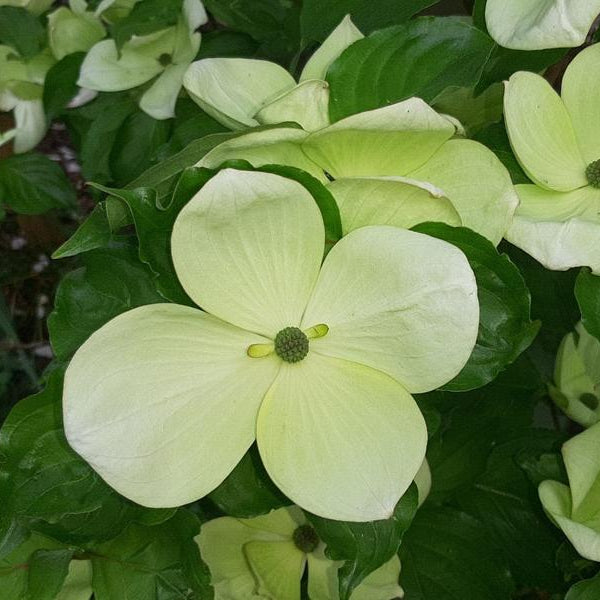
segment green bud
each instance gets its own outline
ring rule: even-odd
[[[590,185],[596,188],[600,188],[600,159],[589,164],[586,169],[586,176]]]
[[[319,538],[316,532],[312,526],[307,523],[296,528],[293,533],[293,539],[294,543],[298,549],[305,553],[311,553],[316,549],[319,543]]]
[[[308,336],[297,327],[287,327],[278,332],[274,341],[274,346],[276,354],[282,359],[287,362],[294,363],[304,359],[308,353],[309,345]]]

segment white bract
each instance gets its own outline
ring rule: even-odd
[[[600,340],[589,334],[581,322],[576,325],[575,331],[566,335],[562,341],[558,351],[555,365],[554,380],[557,388],[550,388],[551,395],[559,407],[572,419],[584,426],[589,427],[600,420]]]
[[[485,15],[487,27],[492,38],[502,46],[519,50],[536,50],[550,48],[562,48],[579,46],[584,42],[596,17],[600,12],[600,0],[487,0]]]
[[[301,74],[299,83],[281,66],[269,61],[239,58],[211,58],[194,62],[187,71],[184,78],[184,86],[190,95],[205,111],[227,127],[235,130],[262,124],[275,124],[290,121],[297,122],[306,131],[313,131],[329,125],[328,109],[329,97],[328,84],[324,81],[328,68],[347,47],[363,36],[347,15],[308,61]]]
[[[483,235],[495,244],[499,243],[511,223],[518,200],[508,172],[495,155],[483,145],[473,141],[454,137],[457,131],[456,121],[437,113],[419,98],[413,98],[402,102],[351,116],[310,134],[298,129],[280,128],[259,132],[250,132],[217,146],[199,162],[198,166],[217,167],[227,159],[246,159],[255,166],[273,163],[295,166],[309,172],[327,185],[339,206],[344,234],[366,225],[389,225],[408,228],[425,221],[441,221],[453,226],[464,225]]]
[[[242,519],[223,517],[204,523],[196,540],[200,548],[202,558],[209,568],[215,593],[215,600],[300,600],[301,582],[304,571],[308,571],[308,595],[311,600],[339,600],[337,571],[343,562],[329,560],[324,554],[325,547],[298,507],[291,505],[254,518]],[[350,596],[350,600],[387,600],[405,595],[398,583],[400,569],[399,557],[395,556],[386,563],[366,577]]]
[[[28,151],[35,147],[45,135],[47,127],[43,104],[43,85],[46,74],[55,61],[49,51],[45,51],[29,59],[22,58],[12,47],[0,44],[0,111],[13,111],[16,128],[4,134],[1,141],[4,143],[9,140],[13,141],[15,154]]]
[[[529,72],[518,72],[512,76],[506,86],[505,99],[505,118],[511,145],[520,164],[534,183],[516,186],[520,201],[513,223],[506,236],[508,240],[528,253],[548,269],[563,270],[579,266],[590,266],[596,275],[600,272],[600,45],[596,44],[581,52],[566,69],[562,83],[562,98],[555,92],[547,81],[540,76]]]
[[[184,0],[182,12],[177,25],[143,36],[134,36],[119,49],[113,39],[102,40],[91,48],[82,63],[78,85],[87,89],[109,92],[127,90],[138,86],[157,78],[140,98],[140,108],[155,119],[165,119],[173,117],[176,100],[181,89],[184,73],[197,54],[200,45],[201,35],[195,30],[206,21],[207,16],[200,0]]]
[[[321,266],[325,240],[322,217],[312,196],[299,183],[273,174],[225,169],[212,178],[179,213],[172,235],[172,256],[179,280],[191,299],[205,310],[172,304],[148,305],[119,315],[91,336],[76,353],[65,374],[64,421],[68,441],[112,487],[130,499],[147,506],[176,506],[200,498],[219,486],[256,439],[264,465],[275,484],[298,505],[323,517],[360,522],[388,518],[423,462],[427,439],[425,422],[411,394],[433,390],[456,376],[469,358],[477,337],[479,314],[475,277],[464,255],[453,245],[424,235],[389,226],[367,227],[354,231],[336,244]]]
[[[544,508],[549,517],[564,533],[580,555],[590,560],[600,561],[600,422],[574,437],[563,445],[562,452],[567,472],[569,485],[549,480],[542,482],[539,487],[539,495]]]

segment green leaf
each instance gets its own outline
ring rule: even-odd
[[[154,189],[148,188],[139,188],[132,190],[108,188],[97,184],[93,186],[125,202],[131,212],[139,242],[139,258],[148,265],[156,277],[155,285],[162,297],[176,303],[194,306],[179,282],[172,261],[170,246],[170,242],[173,225],[178,214],[183,207],[191,198],[192,194],[212,176],[213,172],[205,169],[204,180],[192,191],[178,194],[176,190],[167,204],[161,204]]]
[[[29,562],[34,552],[41,549],[57,549],[61,545],[44,537],[34,534],[27,540],[9,554],[0,560],[0,589],[2,592],[2,600],[38,600],[27,595],[29,574]]]
[[[440,223],[428,223],[415,226],[414,230],[446,241],[458,247],[466,256],[475,274],[477,283],[480,308],[480,324],[476,345],[469,360],[461,372],[443,388],[452,391],[463,391],[483,386],[493,380],[506,366],[510,364],[531,344],[539,329],[540,324],[530,320],[531,298],[522,276],[517,268],[505,254],[499,254],[492,244],[480,235],[465,228],[456,228]]]
[[[136,111],[125,119],[116,135],[113,150],[110,156],[110,172],[117,186],[125,185],[143,173],[154,161],[158,148],[167,142],[170,136],[172,122],[168,120],[157,120],[141,111]]]
[[[54,600],[63,586],[68,573],[69,567],[73,553],[73,549],[57,549],[51,550],[39,549],[32,554],[29,560],[27,598],[31,600]]]
[[[120,248],[114,248],[91,251],[83,256],[84,267],[67,274],[59,284],[54,304],[55,308],[49,317],[48,322],[51,343],[57,357],[62,360],[67,360],[90,335],[115,316],[138,306],[165,301],[156,291],[156,281],[152,274],[139,260],[136,247],[127,246]]]
[[[261,57],[269,58],[283,64],[289,61],[298,49],[299,44],[300,26],[299,21],[300,9],[297,2],[283,2],[279,0],[205,0],[204,4],[216,20],[234,31],[246,33],[260,43],[258,52]]]
[[[66,56],[61,60],[50,68],[44,81],[43,99],[45,112],[49,121],[55,119],[65,108],[68,104],[77,94],[79,90],[77,83],[80,67],[86,54],[82,52],[77,52]]]
[[[506,600],[512,597],[514,587],[507,565],[499,554],[493,539],[489,537],[485,528],[474,518],[456,509],[444,507],[423,507],[418,512],[402,543],[399,553],[402,565],[400,582],[409,600],[455,600],[459,599],[478,600]]]
[[[196,59],[200,59],[217,57],[221,58],[226,57],[241,57],[248,58],[254,56],[257,49],[257,43],[248,35],[244,33],[225,30],[218,30],[203,34],[200,49]]]
[[[571,587],[565,596],[565,600],[597,600],[600,596],[600,574],[591,579],[579,582]]]
[[[40,214],[52,209],[68,209],[74,207],[76,196],[75,192],[64,172],[59,165],[43,155],[39,154],[28,153],[8,157],[0,160],[0,203],[5,203],[15,211],[22,214]]]
[[[24,58],[31,58],[41,51],[46,42],[46,32],[39,19],[23,8],[10,6],[0,6],[0,43],[13,47]]]
[[[73,256],[93,249],[105,247],[113,240],[113,232],[107,216],[107,212],[106,203],[102,202],[95,207],[92,212],[71,237],[65,242],[52,254],[52,258],[57,259]]]
[[[487,529],[489,537],[498,545],[518,585],[560,592],[562,583],[555,567],[555,559],[562,537],[543,512],[537,494],[537,489],[518,465],[521,455],[541,454],[560,447],[561,437],[555,432],[548,430],[525,429],[514,439],[498,445],[492,451],[485,471],[477,480],[473,488],[458,495],[458,502],[463,510],[481,521]]]
[[[327,545],[326,553],[330,559],[346,561],[338,571],[340,600],[348,600],[352,592],[366,576],[385,563],[396,553],[404,535],[410,525],[417,510],[418,496],[417,486],[413,483],[397,504],[393,515],[390,519],[365,523],[347,522],[330,520],[307,513],[307,517],[314,527],[321,540]]]
[[[95,547],[91,551],[93,570],[93,585],[96,600],[123,600],[128,599],[151,600],[180,600],[192,598],[192,590],[198,599],[207,600],[213,597],[208,571],[201,561],[198,546],[192,539],[199,533],[199,521],[190,513],[181,508],[171,519],[162,524],[150,528],[131,524],[114,540]]]
[[[304,47],[311,42],[323,42],[348,13],[351,17],[354,23],[364,34],[368,34],[375,30],[406,22],[414,15],[429,6],[436,4],[440,0],[379,0],[376,8],[370,3],[363,0],[304,0],[301,15],[301,26],[302,38]]]
[[[183,0],[144,0],[146,1],[136,3],[130,13],[111,27],[111,34],[119,49],[133,36],[140,36],[147,35],[176,24],[181,13],[182,9]]]
[[[575,294],[581,313],[581,320],[586,330],[600,340],[600,277],[592,275],[589,269],[583,268],[577,277],[575,285]]]
[[[208,497],[221,510],[227,515],[239,518],[249,518],[267,513],[272,510],[290,503],[275,486],[269,478],[263,466],[255,445],[254,444],[229,475]]]
[[[343,52],[330,68],[327,77],[330,87],[330,118],[335,121],[356,113],[381,107],[415,96],[429,102],[449,86],[468,87],[475,85],[493,48],[493,42],[487,35],[462,20],[450,17],[422,17],[398,26],[378,31],[355,43]]]
[[[10,516],[11,522],[4,519],[0,522],[4,529],[14,526],[14,521],[67,544],[89,543],[94,540],[105,540],[116,536],[128,522],[148,519],[160,522],[172,515],[171,509],[144,509],[124,499],[113,490],[69,447],[63,432],[61,410],[62,374],[56,370],[49,378],[47,387],[40,393],[20,401],[9,414],[0,431],[0,500],[5,515]],[[6,538],[6,531],[0,531],[0,539]]]

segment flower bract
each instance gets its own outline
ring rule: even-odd
[[[549,269],[564,270],[577,266],[590,266],[594,273],[600,273],[600,246],[597,242],[600,231],[600,190],[596,186],[589,167],[600,158],[600,49],[600,45],[596,44],[581,52],[566,69],[562,84],[562,99],[544,78],[533,73],[519,72],[512,76],[506,86],[505,101],[505,117],[510,141],[516,156],[524,170],[534,183],[516,186],[520,201],[513,223],[506,236],[509,241],[524,250]]]
[[[325,555],[324,546],[300,509],[294,505],[272,511],[268,514],[248,519],[238,519],[231,517],[223,517],[204,523],[197,539],[203,559],[209,567],[216,600],[300,600],[300,581],[304,571],[308,571],[308,594],[311,600],[339,600],[337,571],[342,563],[330,560]],[[366,577],[351,594],[350,600],[386,600],[404,595],[398,583],[400,564],[399,558],[396,556]],[[308,540],[311,544],[302,544]]]
[[[147,305],[119,315],[93,334],[76,353],[65,374],[64,421],[68,441],[110,485],[132,500],[148,506],[178,506],[208,494],[225,479],[256,438],[266,470],[279,488],[298,505],[324,517],[353,521],[368,521],[389,517],[423,462],[427,437],[424,420],[411,394],[433,390],[453,378],[467,362],[477,338],[479,311],[475,278],[466,258],[456,247],[437,239],[390,226],[365,227],[352,232],[334,246],[321,266],[325,240],[322,216],[312,196],[299,183],[275,174],[224,169],[212,178],[179,213],[172,235],[172,256],[179,279],[190,298],[205,310],[172,304]],[[309,339],[308,353],[298,362],[287,362],[275,352],[276,335],[288,326],[300,329]]]
[[[328,107],[329,99],[328,85],[324,80],[329,67],[345,48],[363,36],[347,15],[309,60],[301,73],[299,83],[283,68],[275,63],[262,60],[239,58],[216,58],[204,59],[191,64],[184,77],[184,85],[189,94],[206,112],[231,129],[241,129],[262,124],[275,124],[294,120],[306,131],[313,131],[329,125]]]
[[[417,97],[402,102],[351,116],[310,134],[297,129],[283,128],[248,133],[223,143],[210,152],[199,162],[199,166],[216,167],[227,159],[246,159],[255,166],[272,163],[292,165],[307,171],[327,184],[340,209],[344,234],[366,225],[389,225],[408,228],[425,221],[441,221],[453,226],[464,225],[483,235],[497,245],[509,227],[518,201],[508,172],[494,154],[484,146],[471,140],[456,138],[457,122],[439,114]]]
[[[589,427],[600,420],[600,342],[593,335],[589,334],[580,321],[574,331],[566,335],[562,341],[557,354],[554,376],[556,388],[551,388],[550,392],[558,406],[572,419],[584,426]]]
[[[487,27],[492,38],[502,46],[518,50],[537,50],[551,48],[561,48],[579,46],[584,42],[595,19],[600,12],[600,0],[529,0],[525,3],[521,0],[488,0],[485,9],[485,16]]]
[[[543,481],[539,487],[539,496],[546,512],[551,519],[564,533],[580,555],[590,560],[600,561],[600,422],[572,438],[563,445],[562,452],[570,485],[550,480]]]

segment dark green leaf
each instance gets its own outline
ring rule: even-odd
[[[290,503],[281,493],[271,481],[264,468],[255,445],[244,456],[235,468],[221,484],[208,496],[225,514],[239,518],[248,518],[260,515]]]
[[[473,139],[485,145],[492,150],[508,170],[514,185],[519,184],[531,183],[519,164],[515,156],[512,151],[504,123],[495,123],[478,132]]]
[[[335,121],[356,113],[385,106],[415,96],[430,102],[448,86],[471,87],[479,80],[484,66],[493,48],[493,42],[487,35],[462,20],[450,17],[423,17],[398,26],[378,31],[350,46],[330,67],[327,78],[331,87],[330,106],[330,118]]]
[[[61,412],[62,374],[56,370],[51,376],[44,391],[23,400],[14,407],[0,431],[0,500],[4,512],[26,526],[63,542],[76,544],[109,539],[117,535],[129,521],[150,518],[160,521],[169,518],[173,511],[167,509],[144,509],[124,499],[108,486],[69,446],[63,433]]]
[[[300,32],[300,8],[297,2],[283,2],[279,0],[207,0],[203,3],[216,20],[235,31],[246,33],[260,43],[259,54],[264,57],[283,63],[287,63],[298,49]]]
[[[138,36],[147,35],[176,24],[181,13],[182,9],[183,0],[144,0],[144,2],[139,2],[134,5],[130,13],[124,18],[118,21],[111,29],[111,34],[116,43],[119,48],[133,36]]]
[[[570,588],[564,600],[597,600],[600,596],[600,574],[592,579],[579,582]]]
[[[332,559],[346,561],[338,571],[340,600],[348,600],[353,590],[367,575],[387,562],[397,551],[403,536],[409,527],[417,510],[418,496],[416,485],[412,484],[396,506],[394,513],[390,519],[363,523],[335,521],[307,513],[307,516],[321,539],[327,546],[326,554]]]
[[[581,319],[586,330],[600,341],[600,277],[591,274],[589,269],[583,268],[577,277],[575,285],[575,294],[581,313]]]
[[[118,186],[125,185],[137,177],[149,167],[154,161],[158,148],[168,141],[171,129],[171,120],[157,120],[141,111],[136,111],[125,119],[116,135],[113,148],[110,157],[110,171],[113,179]]]
[[[493,380],[501,370],[511,363],[531,344],[539,329],[539,324],[530,320],[531,298],[522,276],[517,268],[505,254],[499,254],[492,244],[482,236],[466,228],[456,228],[440,223],[425,223],[415,227],[414,230],[450,242],[464,252],[475,274],[477,284],[480,309],[480,322],[477,343],[469,360],[463,369],[444,389],[455,391],[463,391],[483,386]]]
[[[311,42],[322,42],[342,20],[349,13],[354,23],[364,34],[368,34],[375,30],[406,22],[411,17],[428,6],[435,4],[440,0],[379,0],[376,8],[369,2],[362,0],[304,0],[301,16],[301,26],[302,38],[304,47]]]
[[[143,600],[181,600],[193,598],[192,591],[196,592],[197,598],[209,600],[213,595],[208,579],[208,572],[201,562],[198,549],[193,539],[199,532],[199,522],[192,514],[180,509],[171,519],[160,525],[149,528],[131,524],[115,539],[93,548],[91,552],[93,571],[93,584],[96,600],[119,600],[127,598]]]
[[[528,352],[538,370],[547,381],[552,381],[556,354],[559,345],[564,336],[572,330],[580,317],[580,313],[573,291],[578,269],[567,271],[551,271],[544,268],[534,259],[519,249],[507,243],[500,245],[522,273],[532,297],[532,317],[543,322],[541,330]]]
[[[170,249],[170,242],[173,225],[177,216],[182,208],[191,198],[192,192],[186,193],[174,193],[170,202],[165,205],[160,204],[155,190],[148,188],[138,188],[133,190],[106,188],[97,184],[95,187],[125,202],[130,209],[139,241],[139,255],[141,260],[148,265],[156,276],[156,285],[159,293],[165,298],[173,302],[180,304],[194,305],[181,286],[174,269]],[[205,178],[194,191],[198,189],[212,176],[214,172],[203,169]]]
[[[400,547],[400,556],[402,567],[400,582],[408,600],[507,600],[512,597],[514,587],[507,564],[499,553],[494,541],[480,522],[463,512],[450,508],[423,507],[418,512]]]
[[[55,119],[75,96],[79,90],[77,83],[80,67],[85,57],[85,53],[79,52],[68,55],[51,67],[47,74],[44,83],[43,100],[46,114],[49,121]]]
[[[488,530],[488,535],[500,548],[517,584],[525,586],[559,592],[562,584],[555,566],[556,553],[563,538],[557,528],[553,526],[543,511],[537,495],[537,489],[518,465],[519,458],[524,452],[539,455],[560,446],[561,439],[554,431],[525,429],[518,437],[498,445],[492,451],[485,471],[472,488],[461,493],[458,497],[458,502],[464,511],[480,520]]]
[[[0,160],[0,203],[5,203],[15,211],[22,214],[40,214],[54,208],[67,209],[74,206],[76,196],[74,190],[65,174],[59,165],[43,155],[39,154],[28,153],[8,157]]]
[[[84,254],[83,260],[84,266],[66,275],[61,282],[57,291],[53,311],[48,320],[50,338],[55,354],[64,361],[95,331],[115,316],[138,306],[165,301],[156,290],[156,282],[151,272],[139,260],[136,247],[126,247],[96,250]]]
[[[30,600],[55,600],[67,576],[69,566],[73,553],[73,549],[57,549],[51,550],[39,549],[32,554],[29,560],[27,598]]]
[[[36,55],[44,47],[46,40],[46,32],[39,19],[25,9],[20,7],[6,6],[0,6],[0,43],[13,47],[24,58],[30,58]]]
[[[216,57],[241,57],[246,58],[251,57],[255,54],[258,45],[250,36],[244,33],[225,30],[217,30],[202,35],[202,41],[199,52],[197,56],[197,60]]]

